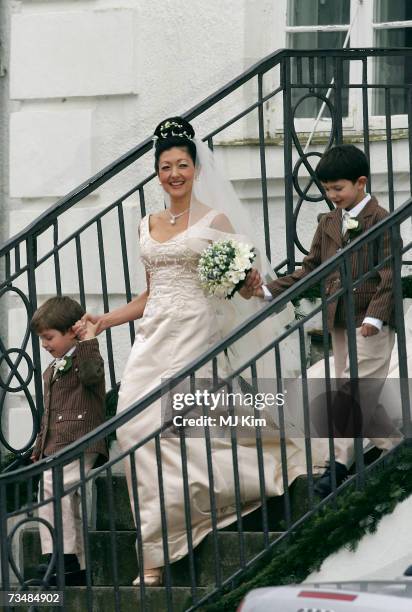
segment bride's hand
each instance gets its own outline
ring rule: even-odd
[[[82,338],[86,331],[87,326],[88,322],[92,323],[93,325],[95,335],[100,334],[104,329],[102,319],[102,315],[93,315],[89,313],[85,313],[81,319],[75,323],[72,329],[79,338]]]
[[[264,293],[261,285],[253,290],[253,295],[254,297],[258,297],[263,299],[265,294]]]
[[[259,295],[258,290],[260,289],[263,282],[262,278],[259,272],[253,267],[246,276],[243,286],[239,290],[239,294],[245,299],[249,299],[253,296]]]

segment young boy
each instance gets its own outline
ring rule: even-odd
[[[44,385],[44,411],[39,432],[32,453],[32,460],[37,461],[60,450],[100,425],[105,420],[105,390],[104,363],[99,351],[98,341],[95,337],[95,326],[89,321],[85,324],[79,341],[72,327],[84,314],[83,308],[74,300],[68,297],[55,297],[46,301],[34,314],[31,321],[31,329],[41,338],[42,346],[54,359],[43,373]],[[65,571],[70,582],[70,577],[82,580],[84,564],[80,495],[75,491],[61,497]],[[53,541],[50,531],[43,523],[39,523],[43,562],[38,568],[40,577],[46,572],[53,550]],[[98,459],[106,459],[108,455],[106,440],[99,440],[88,448],[84,455],[84,467],[87,475]],[[63,468],[64,491],[70,488],[80,478],[80,461],[76,460]],[[53,497],[53,486],[52,471],[44,471],[43,482],[39,486],[39,500]],[[54,526],[53,504],[49,503],[39,507],[38,516]]]
[[[270,300],[302,278],[333,256],[346,244],[353,229],[366,231],[387,216],[388,212],[380,206],[375,198],[365,192],[369,169],[369,165],[364,153],[353,145],[340,145],[332,148],[321,158],[316,169],[317,178],[322,184],[328,197],[337,208],[321,217],[308,254],[303,260],[301,268],[268,284],[255,288],[253,295]],[[387,377],[395,337],[393,312],[392,271],[390,265],[382,268],[353,291],[357,349],[358,378],[383,379]],[[335,366],[335,379],[350,379],[344,300],[341,298],[328,303],[328,328],[331,333]],[[396,437],[399,441],[400,434],[394,427],[382,407],[376,407],[381,384],[374,386],[376,402],[362,402],[362,419],[373,427],[373,422],[386,438],[373,438],[375,445],[383,449],[393,448],[394,442],[389,436]],[[339,485],[347,475],[347,469],[353,460],[353,443],[351,439],[335,438],[336,473]],[[336,268],[326,280],[326,293],[331,296],[340,289],[340,273]],[[325,496],[331,492],[331,475],[329,467],[318,481],[316,488],[320,495]],[[359,263],[358,252],[352,257],[352,278],[356,279],[359,274]],[[364,273],[370,268],[367,251],[362,251]],[[384,241],[384,257],[390,253],[389,238],[386,234]]]

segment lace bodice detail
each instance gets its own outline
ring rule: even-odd
[[[165,298],[169,300],[183,294],[190,299],[206,299],[199,282],[197,269],[200,254],[192,250],[188,245],[187,230],[180,233],[165,242],[159,242],[151,237],[149,229],[149,215],[141,222],[140,237],[141,258],[150,277],[150,299],[159,298]]]

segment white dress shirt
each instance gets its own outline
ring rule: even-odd
[[[366,194],[366,196],[355,206],[350,210],[344,212],[347,212],[351,218],[357,217],[359,215],[371,198],[371,194]],[[383,321],[379,319],[372,317],[366,316],[363,321],[363,324],[370,324],[376,327],[380,331],[383,325]],[[272,301],[273,297],[270,291],[266,285],[262,285],[262,289],[264,294],[264,301]]]

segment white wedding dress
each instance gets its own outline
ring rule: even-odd
[[[150,291],[143,317],[140,321],[135,341],[124,371],[119,394],[118,413],[123,411],[167,378],[171,377],[221,339],[212,302],[203,292],[199,284],[197,270],[199,255],[188,247],[187,230],[161,244],[150,236],[148,216],[141,221],[140,242],[142,258],[150,278]],[[135,452],[141,526],[145,569],[164,566],[157,464],[154,441],[149,441]],[[185,556],[188,550],[180,444],[179,438],[163,438],[161,440],[161,451],[165,504],[167,519],[167,536],[169,559],[173,562]],[[208,471],[204,439],[191,437],[189,431],[186,440],[188,481],[193,544],[197,545],[212,530]],[[212,441],[213,474],[218,526],[224,526],[236,520],[232,448],[230,440],[214,437]],[[238,457],[242,514],[246,514],[260,505],[259,474],[255,442],[238,437]],[[122,451],[128,450],[161,425],[161,401],[156,401],[118,430],[118,440]],[[267,497],[283,494],[280,448],[279,441],[263,439],[265,485]],[[298,476],[307,472],[302,441],[296,445],[290,441],[287,446],[289,484]],[[130,461],[125,461],[126,475],[133,508],[130,468]],[[199,223],[210,223],[216,212],[211,210]],[[277,331],[275,319],[271,319],[275,336]],[[203,378],[211,373],[203,369]]]

